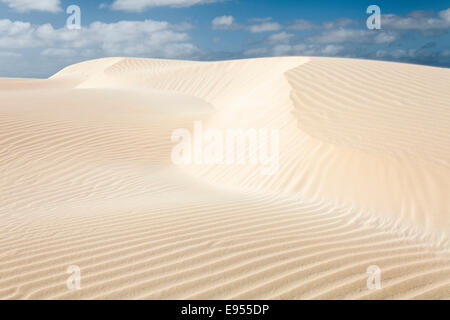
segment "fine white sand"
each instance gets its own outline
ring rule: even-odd
[[[116,58],[90,61],[68,67],[47,80],[19,79],[0,79],[0,299],[390,299],[450,299],[450,69],[352,59],[291,57],[212,62],[201,62]],[[265,177],[255,165],[200,165],[176,166],[171,160],[173,130],[180,128],[191,128],[197,119],[209,128],[278,128],[280,137],[279,172]],[[366,269],[373,264],[381,269],[381,290],[368,290]],[[77,265],[81,271],[81,290],[69,290],[67,267]]]

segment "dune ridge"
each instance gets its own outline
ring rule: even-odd
[[[202,62],[128,58],[111,58],[89,61],[68,67],[46,80],[0,80],[0,168],[4,173],[0,182],[0,299],[238,299],[450,299],[450,203],[447,196],[450,189],[450,108],[450,70],[440,68],[351,59],[288,57],[212,62]],[[255,166],[198,165],[176,166],[171,162],[171,133],[178,128],[191,128],[195,120],[201,120],[207,128],[272,128],[280,131],[279,171],[274,176],[262,176]],[[382,290],[368,290],[366,269],[375,264],[382,270]],[[81,290],[68,291],[66,268],[72,264],[81,267]]]

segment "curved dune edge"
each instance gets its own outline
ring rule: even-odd
[[[50,298],[213,299],[315,299],[392,299],[403,298],[450,299],[450,214],[448,196],[450,180],[450,133],[448,108],[450,75],[449,69],[347,59],[291,57],[213,62],[200,62],[120,58],[101,59],[70,66],[44,82],[0,80],[0,96],[5,103],[0,109],[0,169],[8,173],[0,182],[0,284],[0,299]],[[261,176],[255,166],[174,166],[170,160],[172,131],[177,128],[191,128],[194,120],[201,120],[209,128],[275,128],[280,130],[280,168],[275,176]],[[67,266],[80,265],[83,284],[78,292],[66,289]],[[382,290],[368,290],[366,269],[375,264],[382,270]]]

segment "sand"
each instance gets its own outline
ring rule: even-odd
[[[49,79],[0,79],[0,299],[450,299],[450,69],[363,60],[330,58],[286,57],[214,62],[201,62],[124,58],[94,60],[67,67]],[[194,164],[177,166],[171,159],[174,143],[170,137],[177,128],[193,128],[194,121],[201,121],[205,128],[271,128],[279,131],[279,167],[274,175],[262,175],[257,165]],[[78,266],[81,274],[79,291],[67,286],[69,266]],[[368,267],[377,266],[381,272],[379,289],[368,288]]]

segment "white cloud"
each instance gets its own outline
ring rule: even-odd
[[[25,22],[5,20],[0,20],[0,48],[46,48],[40,54],[45,56],[54,55],[82,55],[87,51],[99,56],[121,55],[130,56],[141,56],[174,58],[181,57],[187,58],[199,52],[198,48],[189,42],[190,38],[188,34],[180,30],[181,26],[175,26],[163,21],[146,20],[142,21],[123,21],[112,23],[95,22],[90,25],[79,30],[70,30],[66,28],[54,29],[51,24],[35,25]]]
[[[290,45],[277,45],[271,49],[271,54],[274,56],[282,56],[291,55],[294,47]]]
[[[252,18],[248,19],[249,22],[256,23],[268,22],[273,20],[273,18],[271,17],[265,17],[263,18]]]
[[[320,43],[333,43],[354,42],[366,42],[370,41],[369,38],[372,38],[373,33],[366,30],[336,29],[338,30],[332,30],[320,33],[312,36],[307,39],[310,41]]]
[[[345,47],[333,45],[325,45],[325,46],[313,44],[297,44],[299,45],[287,46],[289,45],[275,47],[272,51],[274,55],[290,55],[311,56],[334,56],[343,51]]]
[[[448,9],[440,11],[438,14],[438,15],[443,21],[447,22],[447,26],[450,22],[450,8],[448,8]]]
[[[344,46],[332,45],[308,44],[299,44],[295,45],[285,44],[279,44],[272,47],[267,47],[255,48],[244,51],[244,55],[251,57],[264,56],[335,56],[344,52],[345,50]]]
[[[146,9],[154,7],[170,6],[171,7],[187,7],[199,4],[210,3],[220,1],[218,0],[115,0],[111,7],[115,10],[119,10],[136,12],[140,12]]]
[[[20,53],[13,52],[7,51],[0,51],[0,57],[5,58],[18,58],[22,56]]]
[[[6,19],[0,21],[0,48],[15,49],[28,48],[37,47],[40,43],[38,39],[34,38],[34,33],[35,29],[29,22],[13,21]]]
[[[334,56],[344,51],[344,47],[335,45],[326,45],[325,47],[321,49],[321,54],[325,55],[326,56]]]
[[[297,19],[294,23],[293,25],[289,26],[289,29],[294,30],[309,30],[314,29],[319,27],[309,21],[302,19]]]
[[[65,57],[75,56],[77,54],[75,50],[71,49],[63,48],[48,48],[42,51],[41,50],[41,55],[46,56],[51,56],[56,57],[60,56]]]
[[[288,42],[296,35],[290,33],[284,32],[282,32],[280,33],[270,35],[267,39],[267,41],[271,43]]]
[[[397,35],[391,32],[379,32],[374,38],[374,42],[378,44],[388,43],[392,43],[393,42],[397,39]]]
[[[325,29],[338,28],[343,27],[357,23],[354,20],[346,18],[342,18],[336,20],[323,22],[320,27]]]
[[[381,20],[382,28],[385,29],[412,30],[419,30],[423,31],[427,30],[444,29],[448,29],[450,26],[450,8],[445,10],[438,12],[437,17],[431,17],[427,14],[422,14],[412,13],[406,17],[400,16],[393,14],[388,14],[382,15]]]
[[[282,25],[276,22],[272,22],[270,17],[266,18],[258,18],[250,19],[248,20],[256,24],[248,25],[238,24],[233,16],[223,15],[225,16],[220,16],[213,19],[211,24],[213,29],[218,30],[216,29],[229,30],[245,30],[250,32],[255,33],[271,32],[280,30],[283,28]]]
[[[268,48],[262,47],[260,48],[253,48],[245,50],[243,54],[246,56],[256,57],[259,56],[265,55],[269,52]]]
[[[275,22],[263,22],[265,23],[256,24],[248,27],[249,31],[253,33],[269,32],[273,31],[277,31],[281,29],[282,29],[282,27],[279,23]]]
[[[235,20],[233,16],[228,16],[224,15],[224,16],[217,17],[212,20],[212,28],[215,29],[230,29],[234,27],[235,25]]]
[[[58,12],[62,10],[60,6],[60,0],[0,0],[0,2],[4,3],[10,8],[16,11],[21,12],[37,11]]]
[[[382,29],[401,30],[419,30],[424,31],[424,30],[447,29],[450,27],[450,8],[438,12],[436,16],[432,11],[413,11],[404,16],[401,16],[393,14],[383,14],[381,17],[381,21]],[[359,22],[346,18],[330,21],[326,21],[320,24],[316,24],[304,19],[299,19],[289,26],[288,29],[301,31],[302,30],[308,30],[331,29],[341,28],[356,24]]]
[[[407,50],[401,49],[397,49],[392,51],[384,50],[377,50],[375,54],[376,57],[379,58],[397,58],[407,57],[408,55],[408,54]]]
[[[297,19],[293,24],[288,27],[288,29],[302,31],[302,30],[325,29],[340,28],[353,24],[355,24],[355,21],[351,19],[343,18],[341,19],[334,20],[332,21],[328,21],[324,22],[319,25],[313,23],[307,20],[301,19]]]
[[[370,30],[339,29],[338,29],[336,30],[332,30],[326,31],[312,36],[307,39],[309,42],[324,43],[377,43],[377,44],[394,42],[397,38],[397,34],[390,32],[373,32]]]

